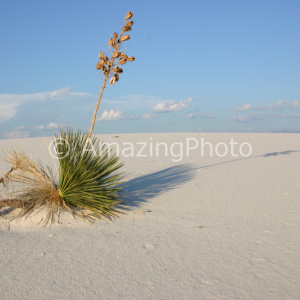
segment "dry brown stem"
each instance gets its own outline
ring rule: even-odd
[[[7,183],[9,175],[16,169],[13,167],[10,169],[11,170],[7,172],[4,176],[0,178],[0,183],[3,183],[5,186]]]
[[[88,136],[88,140],[91,136],[94,128],[95,120],[96,122],[97,112],[99,107],[103,92],[106,86],[107,78],[108,80],[108,75],[106,75],[103,81],[103,85],[102,85],[98,100],[95,108],[93,117],[92,122]]]

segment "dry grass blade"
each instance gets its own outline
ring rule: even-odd
[[[1,206],[11,204],[16,208],[21,208],[21,211],[15,217],[28,217],[30,214],[38,209],[48,208],[48,213],[45,221],[46,225],[50,219],[53,223],[55,220],[55,216],[60,214],[61,209],[66,208],[63,198],[60,196],[56,181],[50,168],[47,170],[40,164],[36,164],[35,162],[22,152],[14,149],[12,152],[7,154],[6,161],[10,163],[14,166],[18,163],[18,167],[12,174],[12,172],[7,176],[10,183],[14,184],[14,191],[8,193],[10,199],[3,201]]]
[[[3,183],[5,187],[6,186],[8,185],[10,176],[12,172],[18,169],[21,163],[21,159],[17,151],[14,150],[14,159],[13,159],[10,161],[12,165],[11,169],[2,177],[0,179],[0,183]],[[10,154],[7,154],[7,158],[9,159]]]

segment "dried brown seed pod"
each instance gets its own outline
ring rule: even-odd
[[[110,61],[109,60],[108,56],[105,56],[103,60],[106,62]]]
[[[116,45],[115,44],[115,42],[113,38],[110,38],[109,40],[109,44],[112,46]]]
[[[100,70],[104,64],[104,63],[102,60],[98,62],[96,66],[96,69]]]
[[[107,70],[104,70],[103,72],[105,76],[109,74],[109,70],[105,69]]]
[[[122,31],[124,32],[131,31],[132,30],[131,26],[123,26]]]
[[[133,13],[130,11],[128,11],[125,17],[125,19],[131,19],[133,17]]]
[[[103,73],[104,72],[107,70],[105,66],[103,65],[101,69],[102,69]]]
[[[111,76],[110,83],[111,84],[113,84],[111,85],[115,84],[116,80],[117,79],[113,76],[112,78]]]
[[[119,81],[119,75],[120,74],[116,73],[114,75],[116,81]]]
[[[129,34],[122,36],[121,40],[124,41],[131,39],[130,38]]]
[[[119,38],[118,37],[118,33],[116,32],[114,32],[113,37],[115,39]]]
[[[103,59],[104,57],[104,55],[102,51],[99,53],[99,59]]]
[[[124,64],[127,62],[127,59],[121,59],[120,58],[119,63],[123,65]]]
[[[125,53],[121,53],[121,58],[123,59],[127,59],[128,57]]]
[[[117,58],[120,57],[121,53],[119,52],[114,52],[113,54],[113,58]]]
[[[135,23],[133,21],[128,21],[125,26],[131,26]]]
[[[128,57],[128,61],[135,61],[135,57],[131,56],[132,57]]]
[[[112,66],[112,62],[110,61],[109,60],[106,64],[108,68],[111,68]]]
[[[113,69],[111,70],[114,72],[119,73],[123,73],[123,70],[117,66]]]
[[[121,39],[117,38],[119,39],[116,39],[115,43],[116,41],[116,44],[120,44],[122,42]]]

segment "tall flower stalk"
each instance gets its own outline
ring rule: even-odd
[[[99,55],[99,60],[96,66],[97,71],[98,70],[103,82],[98,99],[94,112],[90,129],[88,134],[88,138],[90,138],[93,132],[95,123],[97,118],[97,114],[104,90],[108,85],[112,85],[119,81],[120,74],[124,73],[123,72],[122,66],[126,64],[129,61],[133,61],[136,59],[132,56],[128,57],[125,53],[126,48],[123,48],[123,43],[131,38],[128,32],[132,30],[132,25],[135,23],[130,19],[133,17],[133,13],[129,11],[125,16],[121,33],[114,32],[110,39],[108,41],[108,49],[111,54],[109,58],[106,53],[100,52]],[[101,72],[103,74],[102,78]]]

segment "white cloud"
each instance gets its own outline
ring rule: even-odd
[[[16,115],[17,111],[17,105],[12,103],[13,104],[1,104],[0,102],[0,123],[3,123],[11,119]]]
[[[24,126],[20,126],[22,127],[18,127],[13,130],[9,132],[6,132],[4,136],[9,139],[22,138],[26,138],[30,137],[30,131],[26,130]]]
[[[52,122],[52,123],[47,124],[49,125],[40,125],[36,126],[36,129],[41,130],[47,129],[50,130],[56,129],[60,127],[57,123]]]
[[[158,103],[150,109],[152,110],[152,111],[160,113],[165,112],[173,112],[182,111],[190,106],[190,104],[193,100],[193,98],[187,98],[189,99],[178,101],[166,101]]]
[[[119,111],[109,110],[105,110],[102,115],[102,116],[97,118],[97,121],[109,121],[114,120],[112,121],[124,119],[125,118],[122,111],[118,110]]]
[[[153,119],[157,118],[157,115],[152,113],[144,113],[142,116],[143,119]]]
[[[186,117],[188,119],[193,119],[198,117],[205,118],[213,118],[216,116],[212,114],[201,114],[200,116],[200,111],[196,111],[194,112],[189,113]]]
[[[47,129],[51,129],[49,130],[54,129],[60,128],[58,127],[60,126],[56,123],[50,123],[47,127]]]
[[[90,95],[85,93],[70,93],[70,87],[66,87],[57,90],[39,93],[27,94],[0,94],[0,123],[8,121],[15,116],[17,112],[19,107],[24,104],[39,101],[43,101],[55,99],[61,99],[60,97],[64,95],[79,96],[85,96]]]
[[[296,100],[292,101],[286,100],[280,100],[276,102],[268,105],[264,105],[263,103],[260,103],[256,105],[246,104],[238,107],[234,109],[235,112],[250,111],[250,110],[257,111],[267,111],[279,109],[295,109],[300,108],[300,101]]]
[[[239,112],[251,110],[253,106],[249,104],[245,104],[245,105],[240,106],[234,109],[235,112]]]
[[[260,114],[254,114],[250,115],[234,115],[232,118],[233,121],[238,122],[250,122],[259,121],[264,119],[264,116]]]
[[[278,106],[286,108],[291,108],[293,109],[300,108],[300,101],[296,100],[292,101],[284,100],[280,100],[282,101],[277,101],[275,104],[275,106]]]
[[[158,113],[172,111],[181,111],[190,106],[190,105],[193,100],[192,98],[187,99],[182,101],[175,101],[165,100],[161,97],[156,96],[140,95],[126,95],[118,98],[114,100],[109,100],[104,98],[103,105],[104,109],[110,110],[110,109],[123,111],[147,108],[151,110],[146,113],[143,118],[155,118],[158,116],[153,113]],[[133,118],[127,117],[131,120]]]
[[[139,95],[126,95],[118,98],[114,100],[109,100],[109,104],[110,108],[115,108],[123,110],[142,108],[147,108],[152,106],[159,102],[162,102],[163,98],[155,96]],[[103,105],[106,105],[108,99],[104,98],[103,99]]]
[[[190,119],[197,118],[200,112],[198,111],[190,113],[185,117],[188,119]]]
[[[49,92],[46,94],[46,98],[49,99],[50,99],[60,96],[60,95],[69,94],[70,90],[70,87],[66,87],[64,88],[60,88],[62,89],[55,90],[51,92]]]
[[[57,90],[39,93],[27,94],[0,94],[0,104],[11,104],[20,105],[24,103],[32,102],[37,101],[43,101],[49,99],[57,98],[59,96],[64,95],[69,93],[70,89],[70,87],[66,87]]]

